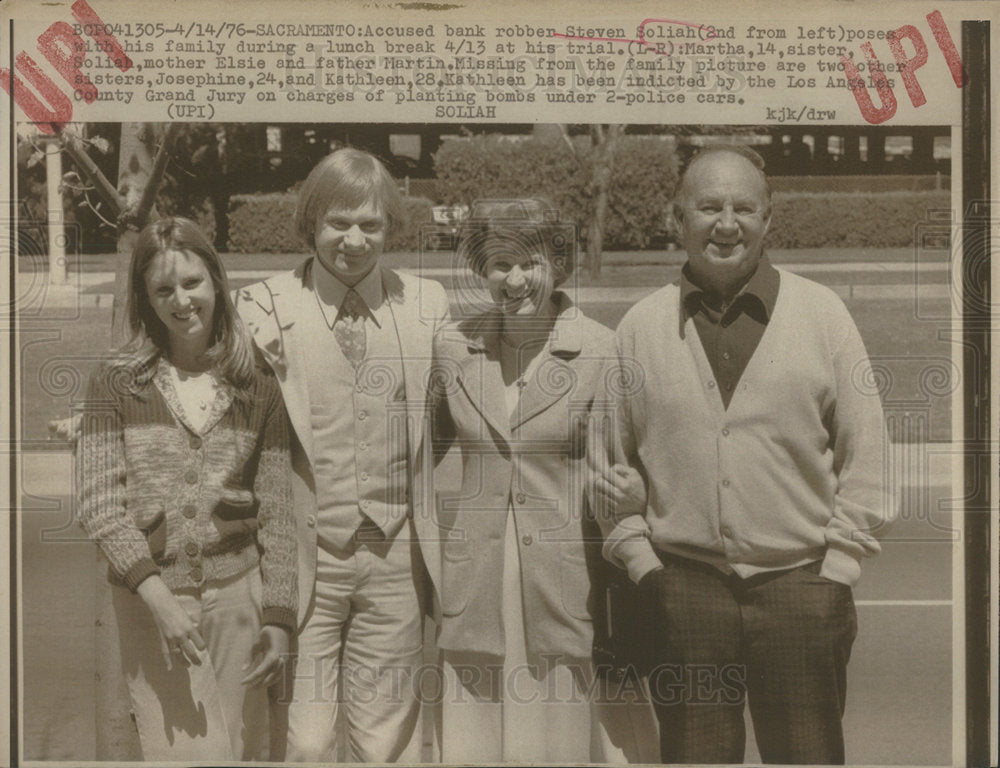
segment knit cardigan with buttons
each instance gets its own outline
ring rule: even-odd
[[[622,320],[617,333],[623,385],[613,395],[619,404],[619,460],[630,462],[645,478],[649,496],[644,515],[623,515],[601,521],[606,533],[605,555],[637,580],[660,564],[655,549],[700,560],[742,577],[823,560],[821,575],[852,586],[860,575],[859,559],[879,552],[879,539],[896,513],[887,435],[876,380],[861,337],[843,302],[830,289],[782,270],[778,299],[763,337],[740,380],[729,407],[724,408],[714,376],[692,319],[680,324],[678,285],[667,286],[635,305]]]
[[[80,521],[89,536],[99,544],[110,565],[110,577],[133,591],[149,576],[158,573],[171,590],[200,587],[205,581],[227,578],[259,565],[262,576],[263,622],[295,629],[297,606],[297,562],[290,486],[289,427],[278,385],[270,371],[258,369],[251,387],[240,397],[229,384],[220,386],[204,427],[196,432],[187,422],[162,358],[151,381],[138,389],[121,367],[103,365],[90,377],[77,456]]]

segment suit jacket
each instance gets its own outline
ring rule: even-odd
[[[299,331],[300,310],[315,301],[305,282],[313,260],[309,258],[295,270],[238,290],[235,295],[237,309],[278,380],[294,433],[292,441],[293,489],[299,560],[299,625],[303,623],[315,585],[316,555],[316,496],[313,468],[314,458],[309,395],[303,364],[304,356],[310,354],[310,342]],[[427,384],[430,367],[433,336],[448,318],[448,299],[441,284],[383,267],[375,267],[382,269],[383,288],[394,319],[403,355],[402,363],[407,407],[409,454],[408,468],[410,489],[407,515],[414,515],[427,492],[416,492],[421,483],[422,446],[426,423]],[[386,534],[394,534],[404,527],[407,519],[400,517]]]
[[[446,327],[435,339],[435,446],[439,453],[456,440],[462,451],[462,486],[458,496],[441,498],[436,517],[441,548],[439,594],[441,613],[440,648],[503,655],[502,578],[508,507],[513,510],[517,526],[528,651],[578,658],[591,656],[596,590],[592,584],[600,566],[600,533],[592,518],[584,492],[586,483],[586,430],[603,370],[615,355],[613,332],[582,315],[564,294],[557,293],[558,313],[550,340],[524,389],[513,418],[508,415],[498,351],[499,315],[494,313]]]

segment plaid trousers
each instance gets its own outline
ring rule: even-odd
[[[743,714],[744,702],[748,702],[762,761],[789,764],[844,764],[842,722],[846,696],[846,668],[858,626],[851,588],[819,576],[820,562],[743,579],[691,559],[660,553],[665,569],[656,582],[655,594],[647,594],[655,639],[647,648],[652,657],[648,679],[661,734],[661,760],[666,763],[742,763],[746,738]]]

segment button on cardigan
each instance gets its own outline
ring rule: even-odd
[[[226,578],[260,565],[263,583],[263,622],[296,628],[297,572],[294,520],[292,514],[287,416],[274,375],[260,369],[245,397],[237,397],[229,385],[220,387],[205,426],[198,432],[186,425],[162,359],[152,381],[135,392],[121,369],[103,365],[90,378],[77,457],[80,523],[108,559],[112,578],[134,591],[147,576],[159,573],[170,590],[200,587],[206,580]]]
[[[878,539],[896,513],[888,442],[879,396],[865,346],[843,302],[829,288],[780,270],[780,288],[772,317],[726,409],[692,319],[678,327],[680,289],[675,283],[640,301],[623,319],[617,332],[620,363],[630,385],[617,393],[619,460],[628,461],[645,477],[648,490],[646,514],[602,521],[606,532],[605,556],[627,569],[634,581],[661,564],[653,548],[705,562],[742,577],[823,560],[821,575],[851,585],[860,576],[860,558],[879,552]]]

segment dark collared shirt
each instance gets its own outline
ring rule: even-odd
[[[779,288],[780,274],[763,255],[755,272],[732,301],[727,305],[705,291],[693,281],[689,267],[685,263],[680,280],[681,301],[680,306],[682,328],[688,317],[692,317],[706,355],[712,368],[724,405],[727,409],[741,376],[761,340],[776,302]]]

